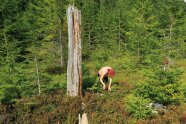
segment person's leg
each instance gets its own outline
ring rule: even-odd
[[[108,83],[108,77],[109,76],[105,77],[105,82]]]
[[[109,91],[111,91],[112,78],[110,78],[108,88]]]
[[[103,89],[105,89],[104,77],[101,77],[101,74],[100,76],[98,72],[99,80],[102,85],[103,85]]]
[[[103,81],[105,85],[104,87],[105,87],[104,89],[106,90],[106,82],[107,84],[108,82],[108,76],[107,76],[103,78]]]

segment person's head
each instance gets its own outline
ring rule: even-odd
[[[108,69],[108,73],[110,77],[113,77],[115,74],[114,70],[112,69]]]

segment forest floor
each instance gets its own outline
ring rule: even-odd
[[[56,123],[63,124],[78,124],[78,114],[86,113],[90,124],[166,124],[184,124],[186,115],[186,104],[180,105],[173,105],[167,106],[166,112],[161,110],[149,118],[141,118],[136,119],[134,116],[127,112],[126,105],[126,97],[131,93],[133,86],[129,83],[123,82],[118,83],[114,85],[112,92],[103,91],[95,93],[96,92],[86,92],[83,98],[77,97],[71,98],[73,97],[67,97],[65,92],[60,90],[60,91],[55,92],[48,94],[38,96],[34,96],[29,98],[24,98],[18,101],[14,104],[10,106],[0,106],[0,123],[18,123],[47,124],[52,124]],[[143,112],[143,109],[140,111]]]

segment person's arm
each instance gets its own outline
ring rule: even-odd
[[[108,90],[110,91],[111,90],[112,78],[110,76],[109,83]]]
[[[100,75],[100,81],[103,86],[103,89],[105,89],[105,85],[103,81],[103,79],[104,75],[102,75],[104,74]]]

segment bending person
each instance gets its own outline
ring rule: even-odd
[[[98,74],[100,83],[103,85],[103,88],[105,91],[106,87],[104,82],[108,82],[108,76],[109,78],[109,83],[108,88],[109,92],[111,89],[112,79],[115,73],[114,70],[110,67],[103,67],[99,70]]]

